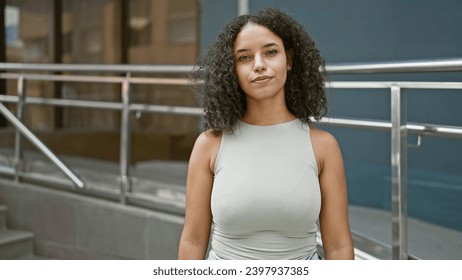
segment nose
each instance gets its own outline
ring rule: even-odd
[[[266,70],[267,68],[266,64],[263,57],[260,55],[256,55],[254,59],[254,71],[257,72],[261,72]]]

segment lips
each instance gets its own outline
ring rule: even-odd
[[[252,82],[256,82],[256,83],[260,82],[264,82],[269,80],[273,78],[270,76],[259,76],[257,77],[253,79],[252,78]]]

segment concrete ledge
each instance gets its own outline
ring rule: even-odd
[[[50,189],[23,183],[17,184],[8,180],[0,179],[0,202],[8,207],[8,220],[10,225],[15,228],[29,231],[34,233],[34,254],[46,257],[60,259],[176,259],[178,243],[183,225],[183,217],[119,204],[117,203],[58,190]]]
[[[32,255],[32,246],[33,234],[29,232],[16,230],[7,230],[5,229],[0,231],[0,259],[6,260],[9,259],[15,259],[23,257]]]
[[[7,210],[6,206],[2,205],[0,205],[0,231],[6,229],[7,222],[6,221]]]

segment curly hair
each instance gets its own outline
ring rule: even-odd
[[[264,26],[282,39],[285,51],[291,54],[292,62],[292,69],[288,72],[285,87],[285,100],[289,111],[305,123],[311,123],[311,116],[316,120],[320,119],[327,113],[327,100],[324,86],[325,76],[325,63],[313,41],[303,26],[291,17],[280,10],[275,8],[267,8],[252,15],[244,15],[236,17],[226,25],[216,39],[200,57],[198,63],[191,74],[191,78],[196,87],[196,92],[204,108],[205,116],[204,128],[218,134],[222,132],[233,133],[236,122],[242,117],[246,110],[246,96],[239,84],[235,68],[235,62],[233,54],[233,48],[236,37],[243,27],[250,22]]]

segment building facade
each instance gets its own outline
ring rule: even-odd
[[[146,65],[159,64],[163,65],[194,64],[199,53],[199,35],[200,9],[198,0],[82,0],[46,0],[42,1],[26,0],[6,0],[0,2],[4,10],[3,29],[5,33],[0,56],[3,61],[11,63],[55,63],[78,64],[135,64]],[[52,132],[71,133],[75,135],[76,131],[93,139],[92,141],[117,142],[117,133],[120,128],[120,113],[115,111],[73,108],[57,108],[42,106],[28,106],[26,116],[26,125],[36,131],[44,133],[51,143],[59,143],[59,139],[54,139]],[[120,85],[95,83],[27,81],[27,96],[51,97],[81,100],[110,101],[120,101]],[[164,138],[170,135],[192,139],[199,131],[198,118],[156,114],[140,114],[132,117],[134,133],[149,144],[146,136],[153,133],[162,134]],[[196,98],[189,88],[184,86],[152,85],[135,85],[131,87],[132,102],[162,105],[197,106]],[[108,158],[107,154],[116,154],[117,150],[100,153],[101,149],[75,144],[81,147],[68,153],[75,154],[84,151],[97,158],[110,159],[117,159],[116,155]],[[173,148],[171,153],[159,152],[143,156],[144,160],[159,156],[165,159],[186,159],[188,151],[176,155]],[[2,94],[17,95],[16,80],[2,80]],[[169,148],[160,146],[160,150]],[[73,137],[67,137],[71,142]],[[63,151],[61,147],[55,149]],[[135,152],[135,156],[142,152]],[[187,147],[191,146],[188,140]]]

